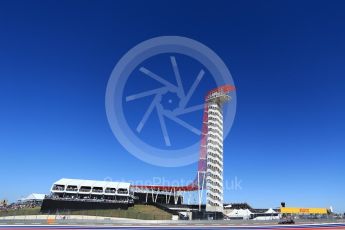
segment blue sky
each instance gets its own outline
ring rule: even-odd
[[[195,164],[178,168],[157,167],[140,161],[127,152],[115,138],[108,124],[104,104],[107,81],[117,61],[131,48],[144,40],[158,36],[169,35],[185,36],[199,41],[211,48],[221,57],[230,70],[237,88],[237,113],[231,132],[224,143],[225,179],[230,181],[237,177],[241,182],[242,189],[225,191],[226,202],[248,202],[255,207],[277,207],[282,200],[290,206],[333,207],[338,211],[345,211],[343,168],[344,161],[345,137],[345,78],[345,3],[341,1],[189,1],[52,1],[0,1],[0,154],[1,158],[0,177],[0,198],[16,199],[33,192],[47,193],[52,183],[61,177],[103,180],[108,177],[117,180],[151,180],[158,175],[168,180],[183,179],[190,180],[194,177]],[[160,134],[152,131],[152,144],[161,145]],[[144,111],[148,104],[143,103],[138,106],[138,111]],[[201,113],[197,113],[195,121],[201,123]],[[155,67],[164,72],[162,65],[157,62]],[[135,123],[136,115],[127,117]]]

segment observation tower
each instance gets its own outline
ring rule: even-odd
[[[203,198],[203,191],[206,190],[206,212],[223,212],[223,108],[224,103],[232,99],[229,95],[230,91],[234,91],[236,87],[229,85],[224,85],[208,92],[205,99],[200,147],[200,153],[196,178],[194,180],[191,184],[183,186],[146,185],[130,185],[134,189],[139,189],[142,191],[147,191],[147,194],[152,193],[152,199],[154,199],[154,193],[163,192],[168,193],[175,197],[179,193],[190,191],[198,191],[199,209],[200,211]]]

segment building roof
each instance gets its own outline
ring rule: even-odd
[[[106,188],[104,187],[120,188],[125,188],[129,189],[130,185],[130,183],[124,182],[103,181],[91,180],[73,179],[62,178],[54,183],[55,186],[55,184],[68,186],[69,185],[74,185],[79,187],[84,186],[97,187],[101,187]]]

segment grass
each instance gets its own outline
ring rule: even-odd
[[[109,217],[132,218],[136,219],[155,220],[170,220],[172,215],[154,206],[150,205],[136,205],[133,207],[129,207],[128,210],[112,209],[94,210],[64,211],[60,211],[55,214],[62,215],[80,215],[99,216]],[[16,210],[0,211],[0,216],[26,215],[40,215],[40,208],[28,208],[26,209]]]
[[[9,210],[5,211],[3,210],[0,211],[0,216],[6,216],[23,215],[39,215],[40,213],[40,207],[36,207],[34,208],[27,208],[16,210]]]

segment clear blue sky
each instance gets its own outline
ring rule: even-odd
[[[47,193],[52,183],[62,177],[104,180],[107,176],[115,180],[149,180],[156,176],[163,176],[168,180],[184,178],[193,179],[196,164],[178,168],[166,168],[149,165],[128,154],[115,138],[108,125],[104,103],[106,85],[114,65],[130,48],[144,40],[161,35],[179,35],[198,40],[213,49],[224,61],[232,73],[237,89],[237,114],[230,134],[225,141],[225,180],[231,180],[237,177],[241,182],[242,190],[226,191],[224,199],[228,202],[248,202],[255,207],[277,207],[282,200],[290,206],[332,206],[338,211],[345,211],[344,182],[345,138],[345,5],[344,1],[189,1],[0,1],[0,154],[1,158],[0,177],[0,198],[16,199],[33,192]],[[147,105],[142,105],[138,110],[144,109]]]

